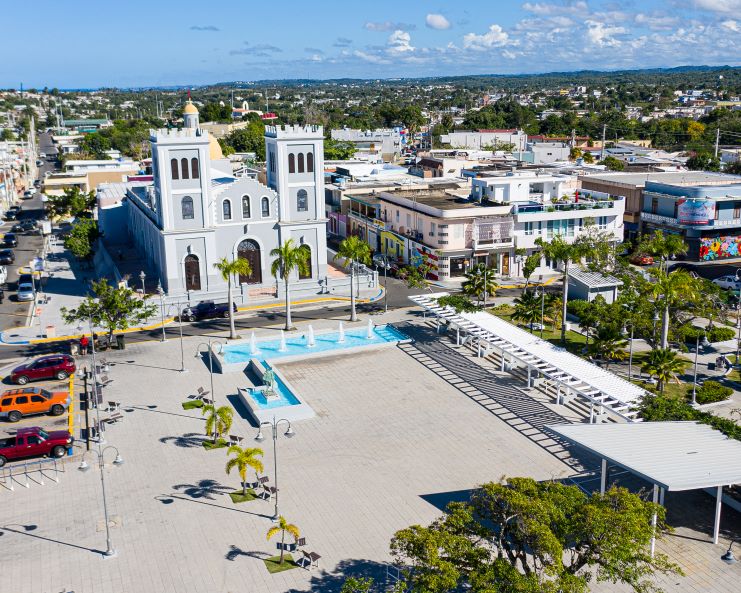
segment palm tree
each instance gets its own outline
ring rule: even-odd
[[[675,270],[668,272],[662,269],[652,269],[648,272],[654,277],[654,281],[650,284],[649,289],[656,303],[663,305],[663,312],[661,342],[661,348],[666,349],[668,345],[669,328],[671,309],[684,302],[696,300],[699,295],[698,282],[685,270]]]
[[[230,475],[231,470],[236,467],[239,473],[242,482],[243,490],[243,495],[246,494],[246,475],[248,467],[254,469],[257,477],[264,470],[263,463],[257,456],[263,456],[263,450],[259,448],[242,448],[237,445],[233,445],[228,448],[227,455],[235,455],[227,461],[225,472]]]
[[[652,350],[641,367],[642,371],[657,379],[659,392],[663,393],[665,383],[673,379],[679,384],[677,375],[683,372],[689,362],[679,357],[670,348]]]
[[[540,318],[541,312],[541,301],[534,293],[528,291],[521,293],[521,296],[514,299],[515,310],[512,316],[512,320],[522,323],[530,327],[531,334],[533,331],[533,323],[537,322]]]
[[[271,274],[277,278],[282,278],[285,284],[286,319],[285,328],[286,331],[293,329],[291,317],[289,285],[290,280],[290,276],[294,270],[298,270],[299,274],[309,274],[310,270],[309,255],[308,251],[301,245],[295,245],[293,239],[288,239],[280,246],[271,250],[270,255],[275,258],[271,266]]]
[[[561,324],[563,317],[563,304],[561,298],[557,295],[553,293],[548,293],[545,297],[545,305],[544,303],[545,315],[550,319],[554,333],[557,327]]]
[[[231,427],[233,418],[233,409],[228,406],[222,406],[217,408],[212,404],[208,404],[201,407],[202,415],[208,414],[206,421],[206,434],[213,434],[214,445],[216,444],[219,438],[228,432]]]
[[[469,269],[465,274],[466,280],[462,283],[461,288],[464,293],[470,296],[475,296],[479,305],[483,299],[485,305],[487,296],[494,296],[498,285],[495,281],[495,270],[491,268],[487,268],[486,264],[479,264]]]
[[[284,549],[285,533],[287,532],[297,541],[300,536],[300,530],[296,525],[288,523],[282,515],[278,519],[278,525],[271,527],[267,533],[267,539],[268,541],[275,535],[280,532],[281,534],[281,550],[279,563],[282,564],[284,557]]]
[[[666,272],[668,260],[673,256],[687,253],[688,246],[680,235],[670,233],[666,234],[661,230],[657,230],[650,234],[644,234],[640,242],[636,248],[636,253],[643,253],[660,258],[660,268]]]
[[[356,265],[359,263],[370,264],[371,254],[370,246],[364,241],[357,236],[351,235],[342,241],[334,258],[335,260],[339,258],[344,259],[343,264],[346,268],[350,263],[350,284],[351,306],[351,322],[357,321],[355,301],[354,282]]]
[[[603,326],[598,329],[593,343],[588,348],[590,354],[604,361],[607,370],[611,362],[625,359],[629,355],[624,349],[627,345],[627,340],[623,338],[617,330],[609,326]]]
[[[246,259],[238,258],[231,261],[224,257],[214,264],[214,267],[220,272],[222,279],[228,283],[228,308],[230,324],[230,332],[229,339],[236,339],[240,336],[236,335],[233,311],[232,277],[236,275],[248,276],[252,274],[252,270],[250,264]]]

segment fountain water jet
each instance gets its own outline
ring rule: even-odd
[[[260,352],[257,348],[256,341],[256,337],[254,331],[252,331],[250,337],[250,354],[253,356],[257,355]]]
[[[373,323],[371,319],[368,320],[366,339],[372,339],[374,336],[374,327]]]
[[[309,324],[308,329],[308,339],[307,343],[308,347],[313,347],[316,345],[315,342],[313,326]]]
[[[286,343],[285,334],[284,330],[281,330],[281,335],[279,352],[284,352],[287,350]]]
[[[344,327],[342,322],[340,320],[339,324],[338,337],[337,343],[344,343],[345,341]]]

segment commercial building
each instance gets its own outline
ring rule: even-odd
[[[354,143],[357,152],[377,157],[385,162],[389,162],[397,158],[406,142],[406,135],[401,128],[387,129],[365,130],[345,128],[341,129],[332,129],[331,138],[337,141]]]
[[[441,135],[440,140],[442,144],[448,145],[452,148],[473,149],[479,150],[488,148],[495,149],[499,146],[511,144],[516,151],[523,151],[526,146],[528,138],[524,131],[516,129],[479,129],[481,130],[460,131],[456,131]]]

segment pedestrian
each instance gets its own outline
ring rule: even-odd
[[[4,290],[2,289],[0,289],[0,304],[3,304],[4,300]]]
[[[87,355],[87,351],[89,343],[89,340],[86,335],[83,334],[83,335],[80,340],[80,347],[81,355]]]

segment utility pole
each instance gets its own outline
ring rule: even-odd
[[[716,134],[715,148],[714,155],[716,159],[718,157],[719,147],[719,143],[720,129],[718,128],[717,127]]]
[[[605,157],[605,149],[606,129],[606,124],[604,124],[603,127],[602,140],[602,144],[600,156],[600,160],[603,161]]]
[[[571,147],[574,148],[576,144],[575,137],[575,130],[576,129],[572,128],[571,139]]]

